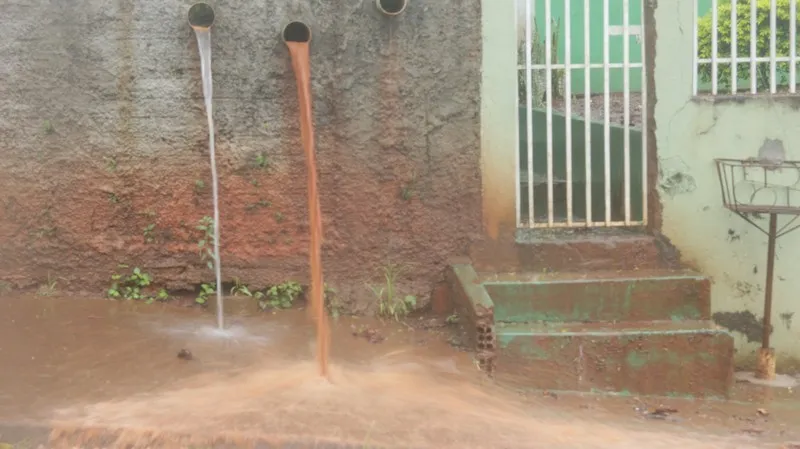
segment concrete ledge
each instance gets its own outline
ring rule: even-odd
[[[696,273],[661,270],[632,272],[592,272],[579,275],[572,273],[563,273],[535,275],[521,274],[495,275],[485,278],[483,284],[494,304],[494,314],[496,322],[595,322],[599,321],[710,320],[710,285],[708,279]]]
[[[733,338],[728,332],[718,329],[711,322],[696,321],[687,323],[657,322],[613,324],[513,325],[498,328],[496,333],[498,345],[496,364],[498,381],[515,388],[629,393],[654,396],[728,397],[733,381]]]

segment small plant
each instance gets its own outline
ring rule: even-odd
[[[113,192],[109,192],[108,194],[108,198],[109,200],[112,204],[116,204],[120,203],[120,198]]]
[[[200,193],[204,191],[206,187],[205,182],[199,179],[194,181],[194,189],[196,193]]]
[[[277,212],[275,212],[274,217],[276,222],[278,223],[282,223],[285,219],[284,214],[279,211]]]
[[[453,313],[446,318],[446,323],[450,325],[458,324],[460,319],[457,313]]]
[[[38,288],[37,294],[40,296],[51,296],[57,292],[57,279],[54,278],[48,273],[47,281]]]
[[[115,299],[138,300],[149,300],[151,303],[153,298],[147,296],[142,292],[145,288],[151,285],[152,281],[152,277],[148,274],[142,271],[139,267],[135,267],[130,275],[123,275],[116,273],[111,276],[112,284],[107,293],[108,297]],[[127,268],[127,265],[120,265],[120,268]]]
[[[55,130],[53,125],[51,121],[49,120],[44,120],[42,126],[43,131],[46,135],[50,135],[55,133]]]
[[[416,185],[417,181],[416,174],[412,174],[411,179],[401,187],[400,192],[400,197],[405,201],[410,201],[414,196],[416,192]]]
[[[251,185],[253,185],[255,187],[259,187],[260,184],[258,180],[254,178],[250,180]]]
[[[162,288],[163,289],[160,289],[156,297],[159,301],[165,302],[169,300],[170,296],[167,290]]]
[[[210,296],[216,293],[216,283],[212,282],[213,283],[204,283],[200,285],[200,290],[197,297],[195,299],[195,303],[202,305],[206,305]]]
[[[791,45],[798,45],[791,40],[791,23],[790,0],[777,0],[776,11],[776,57],[789,57]],[[770,32],[771,0],[757,0],[756,9],[756,57],[761,58],[770,56]],[[732,2],[730,1],[720,2],[717,8],[717,58],[730,58],[732,52],[731,29],[731,18]],[[750,2],[736,1],[737,27],[737,57],[750,57],[751,35],[751,9]],[[712,50],[712,11],[698,20],[698,58],[711,59]],[[756,67],[756,84],[760,91],[770,87],[770,64],[760,63]],[[718,64],[717,80],[720,85],[730,87],[732,80],[732,64]],[[789,62],[778,62],[776,69],[779,85],[786,83],[789,71]],[[737,75],[741,79],[750,81],[750,62],[743,62],[737,64]],[[712,64],[701,64],[699,70],[700,79],[704,82],[712,82]],[[798,9],[798,18],[800,18],[800,9]]]
[[[417,306],[417,298],[413,295],[406,295],[402,297],[396,292],[396,280],[398,276],[402,271],[402,267],[394,264],[389,264],[383,268],[384,286],[367,285],[368,289],[371,291],[378,301],[379,309],[378,314],[383,317],[392,318],[399,321],[403,317],[409,314]]]
[[[115,172],[116,171],[118,167],[118,163],[116,157],[117,156],[105,156],[104,159],[106,163],[106,170],[111,173]]]
[[[254,203],[249,204],[244,208],[249,212],[251,212],[258,208],[267,208],[271,207],[271,202],[268,201],[262,198],[258,200],[258,201]]]
[[[237,296],[241,295],[251,297],[253,297],[253,293],[252,293],[247,285],[241,282],[238,278],[234,278],[234,285],[231,289],[230,292],[232,296]]]
[[[146,243],[152,243],[156,240],[155,239],[154,233],[155,225],[154,223],[149,223],[143,230],[143,235]]]
[[[270,163],[269,160],[266,155],[262,152],[263,153],[259,153],[256,157],[256,166],[261,169],[265,169],[269,168]]]
[[[337,320],[341,315],[343,311],[343,306],[338,296],[338,293],[336,289],[330,287],[326,284],[324,284],[324,298],[326,307],[331,317]]]
[[[214,244],[214,220],[210,217],[206,216],[199,220],[199,223],[196,227],[196,229],[202,231],[203,235],[198,242],[198,246],[200,253],[201,261],[204,261],[209,269],[214,269],[215,254],[213,250]]]
[[[38,239],[54,237],[57,231],[57,228],[52,226],[43,226],[36,230],[35,234]]]
[[[288,281],[281,284],[275,285],[267,289],[263,292],[257,292],[254,296],[258,301],[260,307],[263,311],[268,308],[279,309],[287,309],[292,307],[293,303],[303,291],[302,286],[296,282],[292,281]]]

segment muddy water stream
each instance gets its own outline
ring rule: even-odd
[[[209,132],[209,152],[212,182],[213,210],[213,254],[212,261],[215,274],[217,314],[217,325],[219,329],[224,329],[224,308],[222,292],[222,283],[220,253],[219,249],[220,235],[219,184],[216,164],[215,147],[215,133],[212,104],[213,94],[213,87],[211,65],[211,37],[210,28],[193,26],[196,35],[201,61],[201,65],[203,92]]]
[[[308,184],[307,188],[309,216],[310,240],[309,256],[311,280],[310,293],[311,314],[317,325],[317,347],[316,354],[319,372],[323,376],[328,376],[329,330],[324,304],[323,279],[321,255],[322,233],[321,212],[317,181],[317,170],[313,121],[310,73],[310,57],[309,44],[311,40],[311,31],[304,23],[294,22],[285,27],[283,37],[290,54],[297,85],[300,116],[301,137],[304,149],[308,175]]]

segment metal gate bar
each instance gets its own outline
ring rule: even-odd
[[[537,0],[516,0],[520,12],[520,2],[524,2],[524,58],[520,58],[518,69],[524,72],[526,118],[524,128],[526,145],[525,164],[519,164],[517,198],[517,219],[520,226],[537,228],[638,226],[645,224],[647,215],[647,76],[645,68],[645,46],[641,45],[641,61],[631,61],[631,0],[615,0],[615,7],[622,7],[622,24],[617,26],[611,26],[611,0],[563,0],[563,11],[554,11],[555,0],[543,0],[544,20],[536,21]],[[641,156],[641,200],[641,212],[634,217],[632,205],[633,183],[631,150],[632,146],[631,125],[631,69],[641,69]],[[584,118],[584,146],[583,189],[578,187],[573,171],[574,156],[572,147],[575,143],[572,116],[575,111],[572,104],[573,88],[573,70],[583,72]],[[602,172],[594,171],[592,151],[592,71],[602,70],[603,137]],[[554,146],[553,84],[555,71],[562,71],[564,107],[563,111],[565,131],[563,149],[565,172],[557,179],[554,173],[554,152],[563,150]],[[611,107],[612,101],[611,70],[622,70],[623,123],[614,126],[622,129],[622,144],[612,141]],[[591,26],[592,6],[602,6],[602,63],[593,62]],[[576,4],[583,7],[583,32],[584,57],[582,63],[574,63],[572,48],[575,28],[571,20]],[[543,71],[545,80],[544,126],[534,126],[535,101],[540,102],[541,98],[534,99],[534,71]],[[555,58],[551,16],[560,12],[564,14],[563,63]],[[533,61],[532,50],[536,39],[541,39],[538,33],[534,36],[535,22],[544,23],[544,61]],[[535,161],[534,136],[546,135],[546,167],[540,167]],[[612,28],[614,34],[622,36],[622,62],[611,62],[611,42]],[[546,217],[537,216],[535,198],[538,188],[542,183],[546,189]],[[566,192],[564,216],[557,216],[554,203],[555,185]],[[602,176],[602,205],[594,205],[593,177]],[[585,196],[583,217],[576,217],[575,196],[581,189]],[[622,182],[612,182],[612,164],[622,165]],[[622,196],[620,205],[616,204],[612,197],[612,186],[622,183],[615,194]],[[596,221],[592,210],[601,206],[604,210],[601,219]],[[612,147],[615,143],[622,146],[612,161]],[[646,0],[633,0],[640,3],[643,19]],[[523,200],[527,200],[527,214],[523,210]],[[640,25],[640,45],[644,41]],[[614,206],[622,207],[616,214]]]

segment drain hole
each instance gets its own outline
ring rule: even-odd
[[[377,7],[383,14],[390,15],[397,15],[401,13],[406,9],[408,1],[406,0],[376,0]]]
[[[306,43],[311,40],[311,30],[307,25],[301,22],[291,22],[283,29],[283,38],[285,42],[291,42]]]
[[[209,5],[205,3],[196,3],[190,7],[188,14],[188,18],[190,26],[200,28],[210,28],[214,22],[215,16],[213,8]]]

